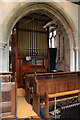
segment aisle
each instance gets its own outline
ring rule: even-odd
[[[20,118],[26,118],[32,116],[37,116],[37,114],[32,110],[32,106],[26,102],[28,101],[25,100],[25,92],[23,88],[18,88],[17,91],[17,117]]]

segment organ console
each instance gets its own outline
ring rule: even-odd
[[[29,61],[26,61],[25,58],[18,58],[18,71],[17,75],[18,87],[24,87],[24,85],[23,80],[26,74],[34,74],[35,72],[35,58],[33,58]],[[47,72],[47,64],[48,66],[47,61],[48,63],[47,59],[37,59],[36,62],[36,73],[40,73]]]

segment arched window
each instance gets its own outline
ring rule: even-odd
[[[49,48],[56,48],[56,30],[52,31],[49,33]]]

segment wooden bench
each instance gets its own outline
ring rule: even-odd
[[[14,117],[16,117],[17,113],[16,108],[16,94],[17,86],[16,82],[10,82],[12,81],[16,81],[14,80],[13,80],[12,76],[12,72],[0,72],[0,79],[1,83],[0,86],[1,90],[0,97],[0,108],[1,112],[0,110],[0,115],[3,119],[4,116],[5,118],[9,116]]]
[[[35,58],[31,58],[33,59],[29,61],[26,61],[26,59],[18,57],[18,70],[17,75],[18,87],[24,87],[24,83],[23,79],[25,76],[25,74],[34,74],[35,72]],[[43,72],[47,72],[47,66],[45,64],[46,62],[45,61],[47,60],[43,59],[37,59],[36,62],[36,68],[37,66],[36,72],[38,73]]]
[[[1,83],[1,93],[2,97],[1,95],[0,98],[1,103],[0,104],[1,104],[0,108],[1,110],[1,114],[0,112],[2,118],[3,117],[12,116],[16,117],[16,112],[17,114],[16,107],[16,90],[17,86],[15,82],[3,82],[5,83]]]
[[[54,94],[59,93],[60,95],[60,93],[69,91],[78,90],[79,86],[78,87],[78,82],[80,78],[80,72],[61,72],[57,73],[47,73],[37,74],[34,80],[33,91],[33,108],[35,112],[39,115],[40,115],[40,103],[42,102],[40,102],[43,97],[43,102],[45,98],[44,95],[45,97],[45,92],[48,92],[48,94]]]
[[[28,66],[28,69],[26,71],[26,75],[24,76],[25,78],[24,77],[25,83],[26,98],[27,102],[30,103],[31,98],[33,98],[33,86],[35,74],[34,75],[35,71],[35,66]],[[38,66],[37,64],[37,73],[43,73],[47,72],[44,66],[40,65],[42,66]]]
[[[31,98],[33,98],[33,84],[34,78],[34,74],[27,74],[25,77],[25,85],[26,97],[27,102],[30,103]]]
[[[77,97],[78,97],[78,94],[80,91],[78,90],[74,90],[70,91],[64,92],[52,94],[48,94],[48,92],[45,92],[45,118],[49,118],[49,99],[51,98],[55,98],[53,99],[54,101],[54,118],[56,118],[56,104],[58,101],[62,101],[70,99]],[[67,96],[67,95],[71,96],[69,95],[74,95],[75,97],[70,97],[57,99],[56,98],[63,96],[61,97]],[[76,95],[77,93],[77,96],[75,96]]]

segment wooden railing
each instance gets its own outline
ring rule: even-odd
[[[48,92],[45,92],[45,118],[49,118],[49,99],[52,98],[53,98],[54,104],[54,117],[56,120],[56,108],[57,102],[62,101],[64,101],[70,99],[74,99],[72,98],[78,97],[78,93],[80,92],[79,90],[71,90],[73,91],[69,91],[58,93],[52,94],[48,94]],[[62,100],[61,98],[57,99],[59,97],[61,97],[62,95]],[[70,96],[71,95],[73,95],[73,97]],[[71,97],[66,97],[67,96],[69,96]],[[64,98],[65,96],[66,98]],[[77,94],[77,95],[76,96],[76,94]],[[76,97],[74,97],[74,96],[75,96]]]

